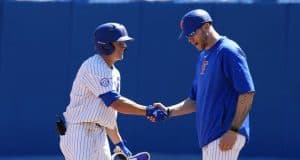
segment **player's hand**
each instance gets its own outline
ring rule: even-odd
[[[120,141],[120,142],[116,144],[116,146],[114,150],[115,154],[117,152],[122,152],[128,157],[132,156],[132,152],[127,148],[129,147],[126,147],[123,141]]]
[[[153,106],[158,108],[162,110],[166,113],[167,113],[167,118],[171,117],[170,116],[170,108],[167,107],[161,103],[157,102],[158,103],[153,103]]]
[[[151,105],[149,105],[148,107],[147,105],[146,112],[146,116],[150,121],[155,122],[159,122],[167,119],[168,117],[167,113],[163,110],[157,107],[155,107]]]
[[[170,115],[168,114],[170,114],[168,109],[170,108],[168,108],[163,104],[159,102],[155,102],[157,103],[153,103],[153,106],[158,108],[162,110],[166,113],[167,113],[167,118],[165,119],[169,118]]]
[[[223,150],[224,152],[232,149],[237,139],[237,135],[238,133],[231,130],[229,130],[223,134],[220,140],[219,146],[222,152]]]

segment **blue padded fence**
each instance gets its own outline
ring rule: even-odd
[[[170,105],[182,100],[188,95],[193,77],[196,59],[198,52],[184,39],[178,40],[179,30],[179,21],[183,14],[192,9],[199,8],[207,9],[211,14],[214,20],[214,26],[219,33],[237,41],[246,52],[255,83],[257,92],[251,113],[251,141],[242,152],[242,156],[266,156],[300,158],[298,134],[300,130],[299,120],[300,102],[300,74],[299,70],[300,48],[298,42],[300,23],[300,5],[281,4],[195,4],[149,3],[95,4],[68,2],[48,2],[43,3],[23,2],[6,2],[0,1],[0,106],[2,110],[0,114],[0,124],[2,128],[0,134],[0,155],[26,155],[59,154],[58,137],[54,131],[55,114],[64,111],[69,99],[69,94],[73,79],[82,61],[93,54],[93,31],[98,24],[110,21],[115,21],[125,24],[129,32],[136,40],[129,44],[129,49],[123,61],[116,63],[122,75],[122,85],[121,94],[143,104],[150,104],[156,100]],[[128,142],[128,146],[135,152],[145,150],[152,152],[175,154],[201,154],[198,146],[193,115],[174,118],[160,124],[149,123],[144,117],[120,115],[118,120],[121,133]]]

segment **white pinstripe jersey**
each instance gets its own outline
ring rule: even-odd
[[[113,128],[116,124],[117,112],[111,107],[107,107],[99,96],[104,93],[114,90],[120,93],[120,74],[117,68],[114,66],[111,68],[109,67],[100,55],[97,54],[84,61],[79,70],[73,83],[72,89],[70,95],[70,103],[67,107],[66,112],[63,112],[67,122],[71,123],[90,122],[94,122],[106,127]]]

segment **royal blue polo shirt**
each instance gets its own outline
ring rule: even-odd
[[[208,50],[205,50],[200,53],[196,67],[196,73],[190,95],[191,99],[196,101],[196,125],[199,144],[201,148],[220,137],[231,128],[231,124],[233,120],[237,105],[238,95],[245,93],[255,91],[253,81],[247,63],[245,54],[238,44],[231,40],[223,36],[218,42]],[[239,132],[246,137],[247,141],[249,138],[249,114],[241,126],[241,127]]]

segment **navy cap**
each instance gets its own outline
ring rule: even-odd
[[[180,22],[180,27],[182,31],[179,37],[180,39],[182,36],[186,36],[186,37],[190,36],[194,33],[195,33],[197,29],[201,27],[204,23],[208,22],[212,22],[212,19],[208,12],[202,9],[197,9],[190,11],[183,16]]]

